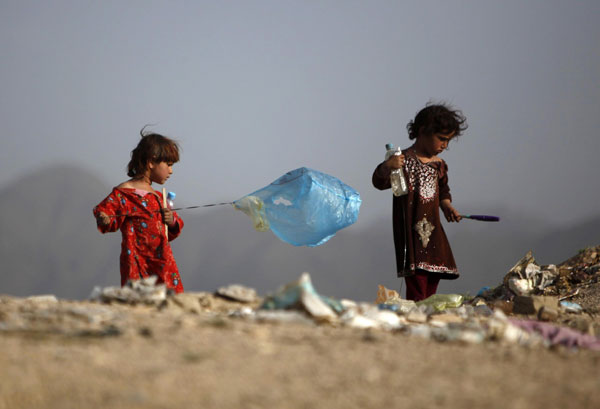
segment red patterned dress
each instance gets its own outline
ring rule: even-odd
[[[101,211],[111,218],[110,225],[97,227],[101,233],[113,232],[120,230],[122,234],[122,240],[120,260],[121,286],[129,280],[139,279],[154,275],[158,277],[157,283],[164,283],[179,294],[184,291],[179,272],[169,242],[178,237],[184,224],[181,218],[173,211],[175,224],[168,229],[168,242],[165,233],[165,226],[160,210],[162,206],[162,194],[156,191],[152,192],[130,188],[114,188],[112,192],[99,204],[92,210],[96,217]]]

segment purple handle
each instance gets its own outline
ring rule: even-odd
[[[501,219],[499,217],[488,215],[463,215],[463,217],[475,220],[490,222],[497,222]]]

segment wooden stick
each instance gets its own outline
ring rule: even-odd
[[[163,208],[167,209],[167,201],[166,188],[164,187],[162,188],[163,204]],[[165,228],[165,235],[168,243],[168,227],[167,223],[164,224]]]

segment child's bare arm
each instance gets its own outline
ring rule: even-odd
[[[164,208],[162,210],[164,221],[169,227],[171,227],[175,224],[175,220],[172,209]]]
[[[451,201],[448,199],[444,199],[440,201],[440,206],[448,222],[459,222],[462,218],[460,214],[452,205]]]

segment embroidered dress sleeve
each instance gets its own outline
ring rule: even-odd
[[[445,161],[442,160],[439,172],[439,199],[440,201],[448,199],[452,202],[452,197],[450,193],[450,189],[448,183],[448,167]]]
[[[107,225],[103,225],[97,224],[97,228],[101,233],[114,232],[120,229],[122,224],[125,219],[124,215],[126,211],[124,200],[116,190],[113,190],[104,200],[93,209],[94,216],[97,217],[102,212],[109,216],[111,222]]]
[[[377,166],[373,173],[372,178],[372,183],[374,187],[380,190],[383,190],[391,188],[390,175],[389,173],[385,174],[383,170],[383,162]]]

